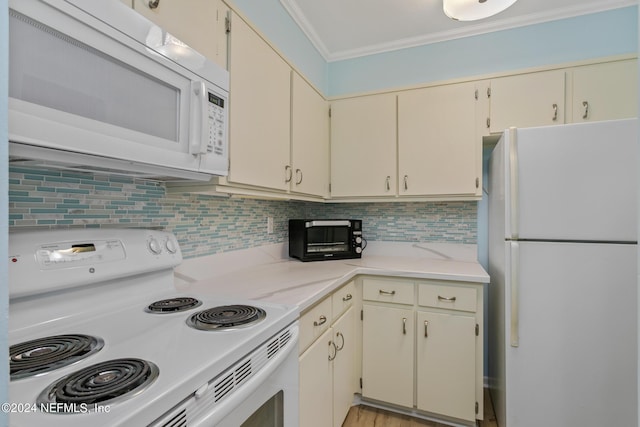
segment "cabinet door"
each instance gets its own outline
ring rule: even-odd
[[[333,340],[336,345],[337,352],[333,364],[333,427],[341,427],[352,404],[355,390],[353,389],[355,370],[355,353],[356,345],[354,308],[352,306],[333,326]]]
[[[266,187],[272,189],[285,190],[289,189],[290,165],[290,91],[291,69],[282,58],[239,17],[233,13],[230,52],[230,127],[229,133],[230,145],[230,162],[229,181],[237,183]]]
[[[329,172],[329,125],[328,102],[319,94],[300,76],[294,72],[292,83],[292,137],[291,154],[292,168],[291,191],[320,196],[328,196]]]
[[[475,324],[475,317],[431,312],[417,312],[417,405],[418,409],[466,420],[475,420],[476,365],[475,360],[476,347]]]
[[[311,427],[327,427],[333,424],[332,408],[333,402],[332,396],[333,392],[332,377],[332,362],[328,359],[335,354],[332,342],[333,329],[330,328],[313,343],[299,358],[299,412],[300,426]]]
[[[490,129],[492,133],[501,132],[510,127],[528,127],[561,124],[565,122],[564,112],[565,88],[565,71],[561,70],[547,71],[499,78],[491,81],[490,110]]]
[[[161,0],[156,8],[150,9],[148,0],[133,0],[134,9],[159,26],[221,66],[226,69],[226,48],[227,42],[225,32],[225,19],[228,8],[219,0],[214,1],[208,0]]]
[[[407,407],[413,407],[414,387],[414,314],[412,309],[403,309],[364,304],[363,309],[363,364],[362,368],[363,384],[362,393],[364,397],[382,401]]]
[[[396,149],[397,145],[396,128],[396,94],[382,94],[334,101],[331,106],[331,193],[333,197],[384,196],[392,196],[396,194]]]
[[[572,70],[573,94],[572,122],[581,122],[629,118],[637,116],[638,106],[638,77],[637,60],[629,60],[579,67]]]
[[[398,111],[399,195],[472,195],[479,191],[480,163],[479,151],[482,144],[481,138],[476,138],[476,127],[475,112],[476,108],[475,91],[475,83],[469,83],[440,86],[404,92],[398,95]]]

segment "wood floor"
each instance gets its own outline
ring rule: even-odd
[[[406,415],[398,414],[380,409],[359,405],[351,408],[342,427],[419,427],[423,426],[430,427],[450,427],[436,422],[410,417]],[[497,424],[489,394],[487,389],[484,390],[484,420],[477,422],[477,427],[497,427]]]

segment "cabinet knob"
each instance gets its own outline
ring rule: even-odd
[[[351,300],[352,299],[352,295],[351,294],[347,294],[346,296],[342,298],[343,302],[346,302]]]
[[[428,337],[428,329],[429,321],[425,320],[424,323],[424,336],[427,337]]]
[[[303,179],[303,175],[301,169],[296,169],[296,180],[295,184],[297,185],[301,184],[301,183]]]
[[[555,121],[557,121],[558,117],[558,105],[554,103],[552,106],[554,113],[552,120]]]
[[[150,0],[149,2],[148,0],[148,5],[149,9],[156,9],[159,5],[160,0]]]
[[[408,175],[404,175],[404,190],[407,191],[408,189]]]
[[[452,303],[456,301],[456,297],[455,296],[451,297],[445,297],[438,295],[438,300],[444,302],[452,302]]]
[[[395,290],[389,291],[384,290],[380,289],[379,292],[380,295],[395,295],[396,291]]]
[[[406,327],[407,318],[403,318],[403,333],[405,336],[407,332]]]
[[[285,183],[287,183],[291,182],[292,178],[292,169],[290,165],[286,165],[285,168]]]
[[[392,177],[388,176],[386,178],[386,191],[390,191],[391,187],[390,189],[390,178]]]

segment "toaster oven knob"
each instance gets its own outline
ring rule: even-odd
[[[356,245],[357,244],[361,244],[362,242],[362,237],[359,236],[355,238]]]
[[[161,246],[158,241],[154,238],[150,238],[148,242],[147,241],[148,247],[148,248],[152,253],[156,255],[160,254],[162,250]]]
[[[355,250],[356,253],[358,254],[362,253],[362,248],[360,247],[356,247]]]

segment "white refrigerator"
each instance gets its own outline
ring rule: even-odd
[[[489,172],[489,326],[489,385],[499,427],[603,427],[637,427],[637,316],[638,154],[637,119],[593,123],[506,130],[492,153]]]

